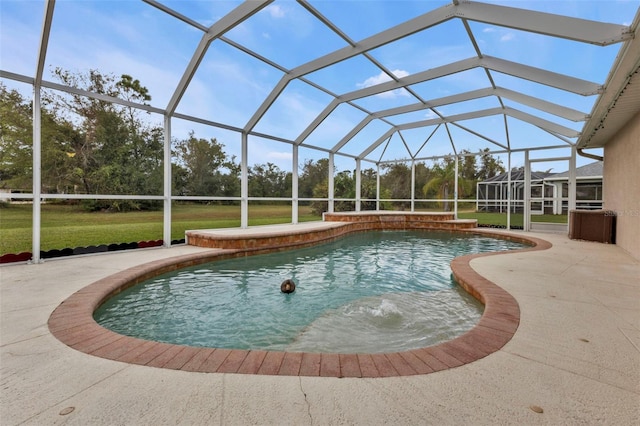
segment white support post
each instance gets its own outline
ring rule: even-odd
[[[568,210],[567,215],[569,215],[569,212],[576,209],[576,194],[577,190],[576,179],[576,146],[574,145],[571,149],[571,156],[569,162],[569,166],[568,199]]]
[[[380,180],[381,182],[380,175],[380,168],[379,164],[376,164],[376,211],[380,211]]]
[[[459,175],[458,177],[459,171],[459,156],[456,155],[455,160],[455,168],[454,189],[454,219],[458,219],[458,197]]]
[[[333,214],[334,210],[334,153],[329,153],[328,181],[328,212]]]
[[[529,150],[525,150],[525,154],[524,187],[523,202],[524,200],[523,212],[524,216],[523,225],[524,231],[530,231],[531,225],[531,216],[530,218],[531,205],[530,201],[531,197],[531,167],[529,157]]]
[[[355,196],[356,200],[355,205],[355,212],[361,212],[361,160],[356,158],[355,180],[356,192]]]
[[[33,169],[32,173],[33,177],[32,188],[33,195],[32,212],[32,263],[41,263],[40,253],[41,249],[41,154],[42,150],[41,131],[41,101],[40,84],[34,84],[33,103],[33,140],[32,155]]]
[[[298,161],[299,149],[298,145],[294,144],[292,146],[292,223],[297,224],[299,219],[298,215],[299,203],[298,199],[299,195],[298,180],[299,180],[298,171]]]
[[[511,178],[511,150],[508,153],[508,158],[507,163],[508,161],[507,190],[507,221],[506,226],[507,230],[511,230],[511,210],[512,190],[511,185],[512,187]]]
[[[41,263],[40,253],[41,249],[41,186],[42,180],[41,173],[42,151],[41,116],[41,89],[42,77],[44,68],[48,43],[55,5],[55,0],[48,0],[45,4],[44,16],[35,75],[33,84],[32,121],[33,119],[32,128],[33,132],[32,139],[33,143],[32,148],[32,257],[32,263]]]
[[[479,182],[477,182],[476,185],[476,212],[480,211],[479,210]]]
[[[415,160],[412,160],[411,165],[411,212],[415,212],[415,178],[416,180],[415,173]]]
[[[248,228],[248,134],[242,131],[241,138],[241,228],[245,229]]]
[[[168,115],[164,115],[164,160],[163,193],[164,197],[163,220],[163,246],[167,248],[171,247],[172,235],[171,237],[172,208],[172,170],[171,147],[171,117]]]

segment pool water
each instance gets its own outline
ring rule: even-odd
[[[451,275],[450,262],[454,257],[465,254],[522,248],[524,244],[473,234],[414,231],[373,231],[349,235],[336,241],[308,248],[212,262],[158,276],[124,291],[101,306],[93,315],[99,324],[121,334],[168,343],[217,348],[346,353],[370,353],[393,352],[425,347],[455,338],[472,328],[482,315],[483,306],[455,283]],[[280,292],[280,283],[289,278],[296,282],[296,292],[289,294]]]

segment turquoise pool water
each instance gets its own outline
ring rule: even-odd
[[[482,315],[483,306],[457,285],[451,277],[450,262],[454,257],[465,254],[522,248],[522,244],[473,234],[428,232],[424,231],[382,232],[375,231],[350,235],[337,241],[309,248],[213,262],[159,276],[129,289],[106,302],[94,315],[98,323],[118,333],[145,339],[194,346],[242,349],[347,353],[369,353],[392,352],[424,347],[454,338],[473,327]],[[298,285],[294,294],[280,293],[280,283],[289,277]]]

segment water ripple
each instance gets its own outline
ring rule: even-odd
[[[214,262],[185,269],[154,278],[129,289],[108,301],[95,314],[96,320],[102,325],[122,334],[170,343],[222,348],[333,352],[390,352],[426,346],[450,339],[473,327],[481,315],[482,306],[458,287],[451,278],[450,260],[463,254],[520,248],[522,244],[475,235],[428,232],[368,232],[350,236],[334,242],[304,249]],[[289,277],[297,283],[296,292],[284,295],[280,291],[280,283]]]

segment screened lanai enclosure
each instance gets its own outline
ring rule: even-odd
[[[508,202],[510,203],[510,211],[522,213],[524,209],[525,192],[524,188],[526,179],[523,168],[508,171],[477,183],[477,191],[476,212],[506,212]],[[530,213],[535,215],[548,214],[567,214],[568,208],[569,171],[557,173],[531,171],[529,184],[530,204]],[[603,161],[596,161],[574,169],[575,186],[575,208],[583,210],[601,210],[603,206]],[[508,201],[508,193],[511,195]]]
[[[238,226],[248,228],[253,208],[269,203],[290,206],[290,223],[299,223],[302,209],[314,205],[317,213],[387,209],[473,211],[479,200],[475,184],[514,169],[522,169],[525,230],[530,222],[532,173],[541,170],[568,171],[567,207],[576,208],[576,168],[601,157],[607,131],[601,124],[638,71],[637,33],[640,1],[296,1],[48,1],[2,1],[0,13],[2,114],[1,195],[5,203],[30,203],[33,262],[40,261],[43,206],[58,203],[81,204],[98,210],[155,208],[163,213],[158,239],[170,247],[176,206],[185,203],[238,206]],[[508,226],[512,192],[504,193]]]

